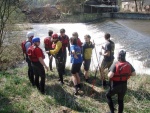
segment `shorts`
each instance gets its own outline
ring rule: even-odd
[[[108,68],[109,69],[113,63],[113,61],[107,61],[103,60],[101,64],[101,68],[104,69]]]
[[[84,65],[83,63],[84,67],[84,70],[87,71],[89,70],[91,62],[91,59],[87,60],[84,60]]]
[[[80,70],[82,63],[78,63],[76,64],[72,64],[71,73],[74,74],[81,72],[80,71]]]

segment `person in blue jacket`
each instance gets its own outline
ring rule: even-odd
[[[70,39],[71,43],[70,49],[71,53],[71,59],[72,67],[71,68],[72,80],[74,84],[75,89],[75,93],[73,94],[77,95],[79,90],[81,89],[80,80],[79,73],[82,63],[81,49],[77,44],[77,39],[74,37],[73,37]]]

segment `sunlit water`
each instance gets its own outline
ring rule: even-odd
[[[110,20],[101,23],[87,24],[81,23],[77,23],[51,24],[32,24],[35,35],[40,37],[41,39],[41,45],[40,45],[44,52],[43,40],[47,35],[48,30],[53,30],[54,32],[59,34],[59,30],[62,28],[66,28],[66,34],[70,37],[71,37],[73,32],[78,32],[80,40],[84,42],[84,35],[87,34],[91,35],[92,38],[91,41],[95,40],[94,41],[96,45],[96,53],[94,48],[93,52],[91,65],[91,69],[94,70],[98,64],[97,57],[96,59],[96,54],[97,52],[98,60],[100,57],[100,63],[103,57],[98,54],[101,50],[101,46],[105,44],[104,35],[105,31],[111,34],[111,36],[112,40],[116,43],[115,56],[115,60],[117,60],[117,54],[120,49],[123,49],[127,51],[127,55],[126,59],[133,65],[138,73],[141,73],[150,74],[150,27],[147,26],[150,25],[150,22],[137,21],[137,22],[130,20],[131,21],[125,20],[119,20],[109,21]],[[69,67],[71,66],[70,61],[70,57],[68,56],[66,65]],[[45,61],[48,66],[48,57],[46,54],[46,58]],[[146,29],[140,29],[140,28],[139,22],[140,22],[141,26],[142,27]],[[53,66],[55,66],[55,62],[53,60]],[[136,26],[137,23],[137,28]]]

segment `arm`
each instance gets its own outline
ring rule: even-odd
[[[104,56],[110,56],[110,51],[106,51],[103,55]]]
[[[38,58],[41,64],[45,67],[47,67],[43,59],[41,58],[43,57],[40,57]]]
[[[83,44],[82,48],[82,52],[83,60],[85,60],[85,55],[84,57],[85,49],[85,45]]]
[[[26,54],[27,53],[30,46],[31,46],[31,42],[26,42],[25,46],[26,50]]]
[[[131,75],[132,76],[136,76],[136,72],[132,72]]]
[[[54,55],[58,53],[62,46],[62,43],[61,42],[57,42],[56,46],[54,50],[50,50],[50,54]]]
[[[69,37],[68,39],[68,49],[70,55],[70,48]]]
[[[110,71],[108,74],[108,78],[112,78],[114,76],[114,72]]]

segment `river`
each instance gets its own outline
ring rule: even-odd
[[[57,24],[59,23],[49,24],[32,24],[33,30],[31,30],[35,32],[35,36],[39,36],[41,39],[41,46],[44,52],[43,40],[48,34],[48,30],[53,30],[54,32],[59,34],[59,30],[64,27],[66,31],[66,34],[70,37],[71,37],[73,32],[78,32],[80,40],[84,42],[84,35],[87,34],[91,35],[92,39],[91,40],[95,42],[96,46],[96,50],[101,62],[102,58],[103,57],[99,56],[98,54],[101,50],[101,46],[105,44],[104,35],[107,32],[111,34],[111,39],[115,42],[116,46],[115,53],[115,60],[117,60],[117,54],[120,49],[123,49],[127,51],[127,55],[126,59],[133,65],[138,73],[143,74],[150,74],[150,21],[140,20],[105,20],[107,21],[96,23],[91,23],[87,24],[83,23],[63,23]],[[98,63],[97,63],[95,50],[93,50],[91,69],[95,69]],[[70,67],[70,57],[68,56],[67,62],[67,66]],[[48,64],[48,58],[46,54],[46,59],[45,59],[47,66]]]

